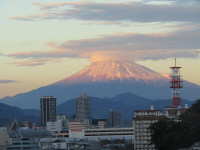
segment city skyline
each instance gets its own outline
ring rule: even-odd
[[[28,1],[22,0],[20,2],[15,0],[2,0],[0,4],[1,9],[0,18],[2,26],[0,30],[1,36],[1,41],[0,55],[1,61],[0,66],[2,71],[0,78],[0,98],[7,96],[13,96],[16,94],[30,91],[37,88],[48,85],[74,74],[87,66],[93,61],[109,58],[116,58],[129,59],[156,71],[162,73],[170,73],[169,67],[174,66],[174,58],[177,57],[177,65],[182,67],[181,72],[184,79],[200,85],[199,77],[200,73],[199,67],[200,63],[199,52],[200,54],[200,25],[200,19],[198,15],[200,12],[200,2],[197,0],[190,1],[176,0],[158,0],[154,1],[150,0],[91,0],[84,1],[70,0],[69,1],[59,0],[48,1],[32,0]]]

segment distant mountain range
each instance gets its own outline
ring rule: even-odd
[[[17,106],[21,108],[30,108],[39,109],[39,101],[41,97],[46,96],[53,96],[57,98],[57,103],[60,104],[72,98],[77,97],[81,94],[85,93],[88,95],[95,97],[112,97],[120,93],[130,92],[143,97],[150,99],[167,99],[171,98],[171,91],[169,87],[169,82],[170,78],[166,74],[162,74],[149,69],[143,66],[137,64],[130,61],[124,60],[107,60],[101,61],[94,62],[84,69],[77,73],[65,79],[59,81],[55,83],[48,86],[42,87],[26,93],[19,94],[15,96],[11,97],[6,97],[0,100],[0,102],[14,106]],[[193,100],[200,98],[200,86],[186,81],[183,82],[182,96],[184,99]]]
[[[0,103],[0,126],[4,126],[10,124],[16,117],[19,122],[22,121],[27,120],[39,123],[40,119],[39,117],[40,113],[39,110],[27,109],[21,109],[17,107],[13,106],[8,106],[10,105]]]
[[[132,121],[133,113],[134,115],[134,110],[149,110],[151,105],[154,105],[155,110],[156,109],[163,109],[163,110],[168,106],[172,106],[172,100],[170,99],[159,99],[153,100],[138,96],[131,93],[124,93],[111,98],[103,98],[91,97],[92,113],[92,117],[101,119],[102,118],[108,118],[109,109],[110,110],[116,110],[121,111],[122,115],[123,121]],[[71,99],[71,100],[65,102],[59,105],[58,106],[57,113],[64,114],[75,114],[75,99]],[[182,108],[184,108],[186,103],[190,106],[196,101],[184,100],[183,98],[182,103]]]
[[[143,97],[137,96],[131,93],[124,93],[111,98],[103,98],[91,97],[92,113],[92,117],[101,119],[102,118],[108,118],[109,109],[110,110],[116,110],[121,111],[122,115],[123,122],[124,122],[128,123],[132,121],[133,113],[134,115],[134,110],[137,110],[150,109],[150,105],[154,105],[155,109],[163,109],[167,106],[171,106],[172,103],[170,99],[162,100],[155,100],[147,99]],[[20,120],[24,120],[33,121],[39,123],[40,121],[40,111],[38,110],[21,109],[19,108],[3,104],[0,104],[0,125],[4,125],[10,123],[15,117]],[[75,98],[70,100],[69,100],[59,105],[57,105],[57,114],[75,114]],[[182,100],[182,107],[184,107],[184,104],[189,104],[190,107],[195,101]]]

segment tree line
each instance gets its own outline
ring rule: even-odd
[[[172,120],[174,119],[165,118],[155,123],[150,126],[151,136],[151,143],[154,144],[156,149],[161,150],[174,150],[191,147],[196,142],[200,141],[200,99],[199,99],[183,114],[179,117],[180,121]]]

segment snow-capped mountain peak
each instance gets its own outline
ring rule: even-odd
[[[56,83],[63,84],[73,83],[92,82],[97,82],[115,80],[121,80],[119,81],[128,80],[143,81],[147,83],[148,83],[148,81],[158,80],[162,79],[163,80],[168,80],[168,78],[159,73],[156,72],[145,67],[127,60],[122,60],[116,59],[118,60],[109,60],[97,61],[92,63],[84,69],[73,75],[68,78],[67,78]]]

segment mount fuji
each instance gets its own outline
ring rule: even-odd
[[[92,63],[84,69],[73,75],[69,77],[47,86],[36,89],[26,93],[19,94],[15,96],[11,97],[6,97],[0,100],[0,102],[19,107],[24,108],[39,108],[39,101],[41,97],[51,95],[57,98],[57,104],[60,104],[68,100],[78,96],[83,93],[87,94],[88,96],[103,97],[112,97],[122,93],[130,92],[143,97],[151,99],[167,99],[171,98],[171,91],[169,87],[169,83],[170,79],[168,75],[159,73],[155,71],[149,69],[145,67],[127,60],[118,60],[111,60],[97,61]],[[183,85],[185,86],[182,90],[182,96],[184,99],[197,100],[200,96],[200,86],[190,82],[184,80]]]

